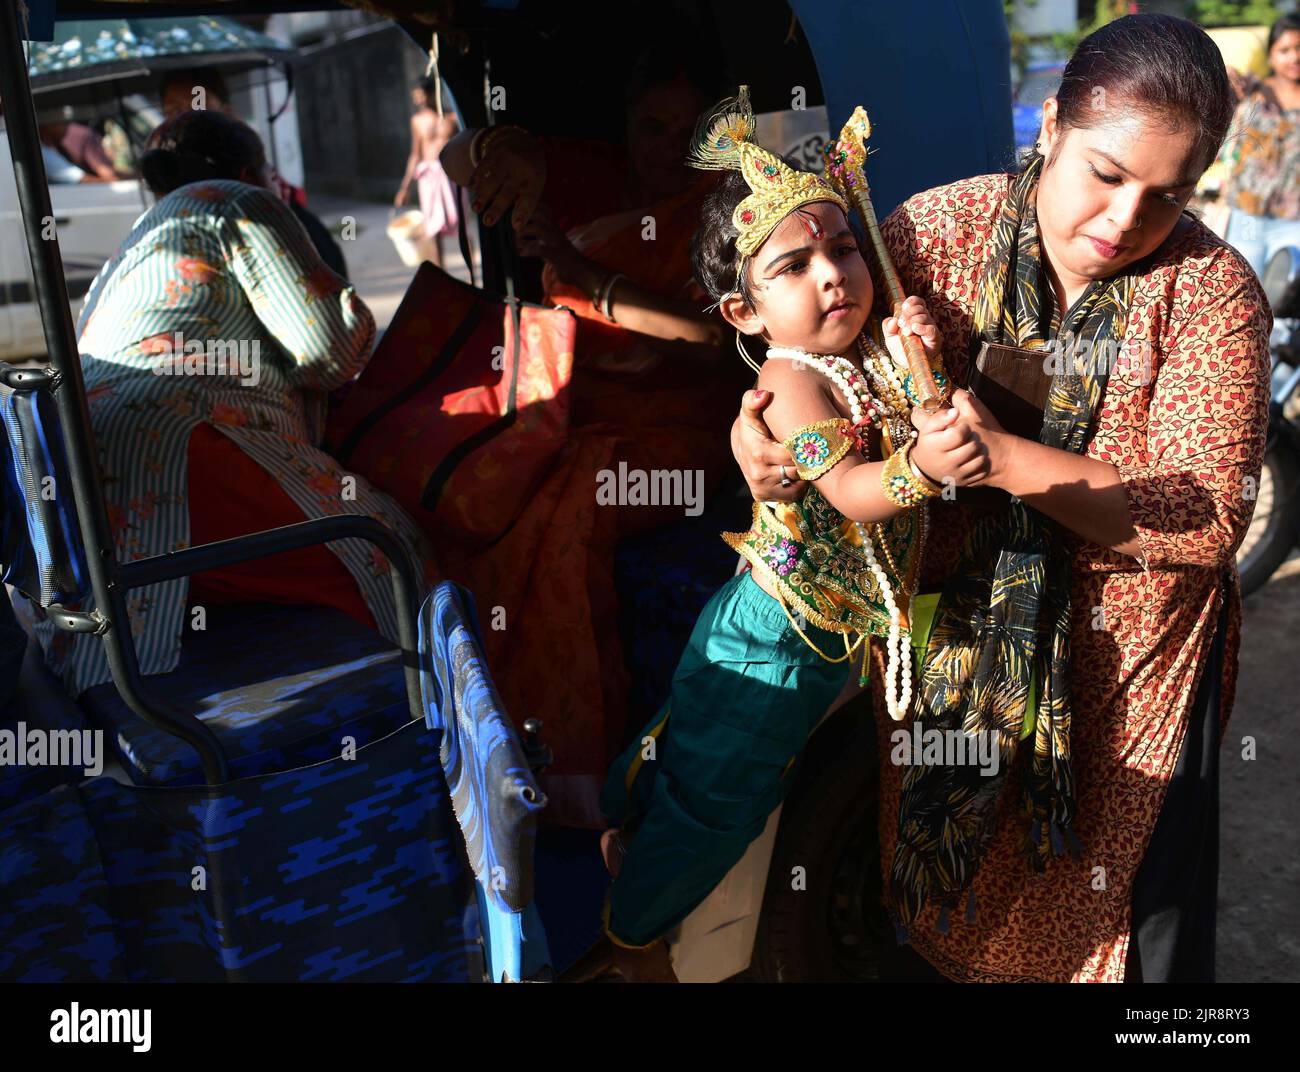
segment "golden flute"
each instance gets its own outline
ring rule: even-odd
[[[906,296],[884,241],[870,198],[870,193],[865,174],[866,140],[870,134],[870,124],[864,109],[858,105],[844,126],[837,141],[826,150],[826,175],[858,211],[877,259],[893,316],[898,316]],[[917,335],[905,335],[901,337],[914,390],[922,409],[933,411],[942,404],[944,397],[937,385],[923,345]]]

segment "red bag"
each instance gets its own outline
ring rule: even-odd
[[[502,536],[526,505],[564,442],[568,431],[567,386],[571,377],[577,318],[569,311],[516,301],[517,318],[509,303],[464,284],[427,262],[421,265],[367,367],[327,419],[326,446],[340,462],[395,498],[435,540],[447,533],[471,545],[485,546]]]

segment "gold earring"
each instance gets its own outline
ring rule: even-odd
[[[755,373],[761,373],[761,367],[752,360],[748,354],[742,342],[740,332],[736,332],[734,337],[737,350],[744,361]]]

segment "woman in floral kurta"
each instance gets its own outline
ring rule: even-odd
[[[1262,275],[1269,256],[1281,246],[1300,241],[1300,18],[1293,14],[1280,18],[1270,30],[1269,62],[1273,73],[1264,80],[1249,74],[1239,74],[1234,87],[1241,97],[1234,119],[1233,130],[1220,153],[1219,162],[1224,169],[1223,196],[1230,211],[1226,238],[1246,256],[1257,273]]]
[[[955,913],[946,935],[939,932],[937,904],[928,906],[908,930],[911,945],[944,975],[962,981],[1124,981],[1128,953],[1130,897],[1189,725],[1189,714],[1225,600],[1227,627],[1219,712],[1225,725],[1234,697],[1241,613],[1234,552],[1249,522],[1254,501],[1243,491],[1259,473],[1267,424],[1269,312],[1259,284],[1243,259],[1200,224],[1188,220],[1136,286],[1124,334],[1154,343],[1154,365],[1144,374],[1138,362],[1112,373],[1086,455],[1115,464],[1124,483],[1144,562],[1072,536],[1073,754],[1081,857],[1056,856],[1041,875],[1032,874],[1023,855],[1018,775],[1003,793],[996,834],[974,879],[977,912],[972,922]],[[945,361],[957,384],[967,383],[975,292],[997,217],[1014,177],[999,173],[961,181],[911,197],[884,222],[883,231],[907,292],[925,299],[938,324]],[[880,849],[886,887],[896,844],[903,768],[890,762],[892,723],[883,714],[883,665],[877,657],[873,676],[880,762]],[[972,520],[958,490],[955,503],[939,503],[932,514],[921,591],[940,589],[957,564]]]
[[[222,179],[185,184],[163,197],[141,219],[92,285],[79,327],[84,376],[117,554],[122,561],[163,554],[191,545],[190,497],[207,493],[201,478],[191,481],[187,447],[196,428],[217,432],[254,463],[248,479],[265,481],[253,497],[275,498],[266,518],[248,517],[245,531],[292,520],[346,513],[373,515],[399,534],[418,557],[424,545],[418,529],[392,500],[348,473],[319,448],[327,393],[359,373],[369,356],[375,333],[373,317],[354,291],[327,268],[286,206],[266,187]],[[186,622],[188,579],[182,578],[135,591],[128,604],[142,672],[158,675],[176,667]],[[381,633],[396,640],[396,618],[387,562],[366,543],[350,539],[327,545],[351,576]],[[55,631],[47,622],[40,629],[48,657],[74,694],[110,678],[99,640]],[[190,341],[227,347],[225,362],[219,349],[202,366],[183,352]],[[275,516],[281,493],[297,508],[298,518]],[[313,602],[314,577],[300,577],[300,602]],[[244,354],[242,367],[228,354]]]
[[[1249,522],[1267,434],[1271,316],[1257,279],[1242,256],[1181,210],[1231,116],[1230,90],[1215,48],[1199,29],[1167,16],[1136,15],[1113,22],[1078,46],[1057,98],[1045,101],[1041,177],[1032,198],[1043,250],[1049,235],[1073,254],[1050,262],[1065,291],[1065,266],[1088,286],[1068,302],[1057,301],[1045,271],[1039,280],[1044,308],[1083,305],[1094,287],[1128,273],[1120,350],[1079,455],[1027,443],[1006,453],[1009,437],[972,402],[960,403],[986,433],[994,486],[1012,490],[1059,525],[1068,547],[1068,706],[1077,856],[1064,850],[1036,873],[1025,857],[1026,825],[1020,807],[1024,755],[997,800],[998,811],[974,874],[968,911],[946,916],[936,898],[925,904],[906,931],[931,972],[958,981],[1123,981],[1127,978],[1205,973],[1204,942],[1193,965],[1153,970],[1130,955],[1137,910],[1158,887],[1164,907],[1183,903],[1182,878],[1200,894],[1171,929],[1190,948],[1207,901],[1211,929],[1217,841],[1215,734],[1198,732],[1217,710],[1220,733],[1232,709],[1240,634],[1240,590],[1233,556]],[[1006,203],[1021,177],[996,173],[918,193],[889,215],[881,228],[906,292],[923,297],[938,324],[945,361],[956,385],[969,383],[975,317]],[[934,504],[921,591],[951,588],[979,507],[957,500]],[[899,840],[901,791],[910,771],[892,761],[892,731],[878,691],[883,669],[875,651],[881,866],[887,890]],[[1102,117],[1087,112],[1095,87],[1142,62],[1159,68],[1168,96],[1204,123],[1175,123],[1112,91]],[[775,479],[781,449],[763,441],[752,401],[734,444],[755,497],[785,498]],[[1209,804],[1166,809],[1180,755],[1206,765]],[[989,605],[973,610],[971,624],[994,632],[1006,609]],[[1188,70],[1207,72],[1194,99]],[[936,665],[933,642],[925,654],[927,684]],[[1056,121],[1068,91],[1073,122]],[[943,837],[959,842],[968,832],[950,825]],[[1078,259],[1081,242],[1090,240],[1097,255]],[[939,818],[950,814],[942,800],[929,800]],[[1143,177],[1112,165],[1123,156]],[[959,696],[970,684],[948,677]]]
[[[1129,941],[1128,916],[1132,887],[1188,728],[1188,715],[1225,599],[1228,618],[1220,710],[1225,725],[1234,696],[1241,609],[1234,555],[1254,506],[1243,490],[1260,469],[1267,422],[1269,312],[1258,283],[1243,260],[1203,226],[1190,220],[1165,246],[1135,288],[1124,335],[1154,344],[1154,366],[1121,365],[1110,377],[1087,456],[1115,464],[1124,483],[1144,563],[1073,536],[1071,653],[1078,836],[1084,853],[1053,858],[1043,875],[1031,875],[1019,850],[1024,831],[1014,810],[1019,782],[1007,788],[997,832],[973,884],[979,910],[973,923],[955,917],[947,935],[937,932],[937,906],[930,906],[909,930],[911,944],[946,975],[959,980],[1123,981]],[[998,212],[1014,177],[989,174],[913,196],[882,227],[907,290],[926,299],[939,326],[946,361],[957,383],[966,383],[975,289]],[[921,588],[938,587],[953,572],[969,522],[959,493],[934,514]],[[887,874],[897,835],[901,768],[889,762],[891,725],[879,724],[881,854]]]

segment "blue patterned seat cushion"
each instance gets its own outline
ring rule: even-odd
[[[341,760],[214,786],[140,790],[107,776],[50,790],[0,814],[0,982],[480,982],[485,975],[480,917],[439,757],[439,734],[416,721],[360,750],[355,761]]]
[[[378,634],[331,608],[273,605],[208,607],[206,629],[186,635],[177,670],[145,679],[151,692],[196,715],[213,730],[226,752],[232,779],[294,768],[339,756],[350,736],[358,749],[411,720],[399,651]],[[197,752],[182,740],[150,725],[131,712],[110,682],[86,691],[79,700],[138,785],[192,785],[203,781]]]
[[[0,763],[0,812],[62,784],[74,784],[83,778],[83,769],[55,764],[29,766],[23,763]],[[22,704],[15,702],[0,708],[0,729],[18,737],[20,722],[28,734],[38,731],[51,735],[79,733],[93,728],[88,719],[83,718],[73,705],[41,704],[37,702]],[[18,675],[14,670],[13,685],[18,686]]]

